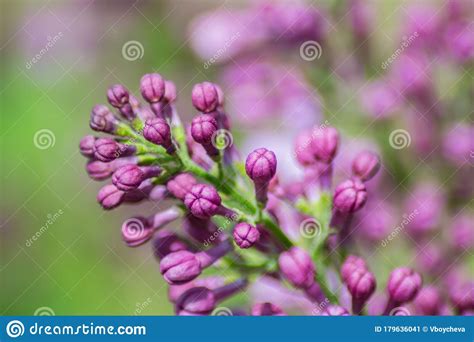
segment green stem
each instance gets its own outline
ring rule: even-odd
[[[272,233],[274,237],[278,239],[283,246],[287,249],[291,248],[293,245],[293,243],[280,228],[271,218],[268,214],[264,213],[260,222],[261,223]]]
[[[315,277],[316,280],[324,294],[329,300],[331,303],[338,304],[338,299],[336,295],[331,291],[327,283],[327,281],[324,275],[323,274],[322,270],[318,270]]]

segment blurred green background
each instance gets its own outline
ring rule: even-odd
[[[122,82],[136,92],[142,74],[156,70],[174,80],[179,86],[182,97],[189,97],[192,85],[210,76],[196,70],[197,62],[185,43],[186,29],[184,24],[196,5],[190,2],[82,1],[2,1],[1,78],[1,220],[1,301],[2,315],[33,314],[38,307],[49,307],[57,314],[172,314],[171,307],[166,297],[166,290],[149,246],[139,249],[127,248],[121,240],[120,231],[121,222],[138,211],[128,206],[112,212],[104,212],[94,199],[101,184],[91,181],[84,170],[85,160],[78,152],[78,142],[83,135],[91,133],[88,124],[89,111],[94,104],[106,102],[105,93],[108,85]],[[131,40],[141,41],[144,49],[143,57],[134,61],[123,59],[121,50],[124,43]],[[34,134],[43,129],[50,130],[50,148],[38,149],[34,143]],[[27,63],[61,32],[61,38],[28,69]],[[184,102],[179,104],[183,112],[189,112],[191,105]],[[40,237],[30,244],[27,240],[39,232]],[[148,215],[150,208],[143,206],[139,210]],[[51,216],[54,222],[43,230]],[[199,9],[207,4],[196,4]],[[188,74],[196,75],[192,81]]]
[[[0,307],[3,315],[31,315],[39,308],[48,307],[56,314],[99,315],[172,314],[173,310],[167,299],[166,288],[149,247],[130,249],[121,241],[120,226],[125,219],[137,213],[150,214],[152,206],[122,207],[111,212],[104,212],[94,199],[101,184],[89,179],[84,169],[85,161],[76,148],[81,137],[91,133],[88,124],[89,112],[94,104],[106,102],[106,89],[110,84],[123,83],[136,94],[141,75],[155,70],[177,84],[179,93],[178,110],[186,117],[192,114],[190,95],[193,84],[208,79],[216,79],[216,68],[203,69],[202,62],[191,51],[186,39],[189,20],[199,12],[223,3],[215,1],[100,1],[86,0],[64,1],[2,0],[1,5],[1,66],[0,85],[1,107],[1,214]],[[399,12],[386,18],[383,30],[375,35],[379,52],[392,43],[386,40],[387,33],[394,31]],[[329,81],[325,87],[317,87],[332,110],[348,90],[339,88],[337,94]],[[129,41],[138,41],[143,47],[143,56],[135,61],[124,59],[121,48]],[[379,1],[378,7],[380,18],[392,13],[399,1]],[[349,104],[338,122],[350,130],[353,106]],[[36,146],[34,136],[46,131],[50,140],[45,142],[49,147],[43,149]],[[31,61],[48,43],[54,41],[53,46],[35,62]],[[313,70],[308,78],[317,83],[323,70]],[[403,258],[395,247],[392,252]],[[36,233],[38,237],[35,242],[30,240]],[[227,1],[229,9],[236,3]],[[389,270],[380,270],[385,275]]]

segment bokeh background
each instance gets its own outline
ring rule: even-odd
[[[179,90],[178,110],[187,119],[193,114],[190,97],[193,84],[206,80],[222,81],[224,65],[239,66],[233,58],[206,67],[191,45],[193,32],[189,23],[199,14],[212,9],[230,12],[250,5],[243,1],[115,1],[83,0],[63,1],[1,0],[1,69],[0,82],[1,148],[0,307],[3,315],[34,314],[38,309],[58,314],[124,315],[143,314],[172,314],[173,310],[167,299],[166,289],[149,246],[135,249],[126,247],[120,236],[120,223],[137,212],[137,208],[123,207],[111,212],[104,212],[94,199],[101,185],[89,179],[84,169],[85,162],[77,148],[80,137],[89,133],[88,120],[90,110],[94,104],[106,102],[105,91],[111,84],[122,83],[136,93],[142,74],[156,71],[175,82]],[[295,60],[301,65],[301,77],[316,90],[308,92],[316,103],[314,115],[295,128],[302,128],[309,122],[324,122],[325,117],[346,136],[369,140],[384,155],[384,168],[390,172],[392,183],[399,185],[388,201],[396,207],[411,186],[421,179],[438,178],[444,172],[442,189],[452,189],[460,174],[444,169],[444,160],[427,161],[428,154],[414,154],[389,148],[386,136],[394,127],[365,115],[356,92],[366,84],[345,81],[344,76],[351,72],[352,51],[344,0],[307,1],[308,6],[322,7],[329,15],[323,56],[341,60],[339,73],[320,60],[309,62],[300,59],[299,45],[287,49],[285,63]],[[368,1],[373,12],[371,39],[373,64],[366,69],[367,79],[378,77],[385,72],[380,66],[400,44],[403,19],[412,3],[442,7],[444,1]],[[472,67],[458,68],[448,67],[437,76],[439,88],[443,89],[443,97],[458,113],[445,113],[472,124]],[[374,267],[381,279],[386,279],[394,261],[398,264],[412,259],[403,237],[384,250]],[[272,126],[271,134],[281,151],[292,151],[293,128],[271,119],[263,124]],[[248,121],[236,119],[235,142],[239,146],[255,145],[255,140],[244,139],[261,129],[249,117]],[[123,47],[129,41],[137,41],[141,47],[140,58],[124,58]],[[474,260],[471,248],[463,256],[463,270],[472,278]],[[472,213],[472,193],[468,192],[467,198],[460,199],[461,205],[456,204],[456,196],[451,196],[452,205]],[[472,160],[465,161],[471,166],[463,186],[472,185]],[[221,28],[216,27],[216,32],[199,32],[202,40],[218,34]],[[141,205],[139,211],[146,213],[155,209],[150,205]],[[33,60],[49,42],[48,52]],[[449,214],[440,225],[449,225]],[[414,165],[424,166],[412,174]],[[38,144],[39,133],[46,140]],[[236,39],[251,38],[244,35]]]

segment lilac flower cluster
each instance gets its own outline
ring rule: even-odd
[[[363,208],[370,194],[367,186],[380,169],[381,161],[377,154],[366,150],[354,157],[350,177],[336,186],[332,185],[334,160],[340,145],[339,133],[333,126],[316,127],[309,132],[302,132],[296,141],[295,155],[306,171],[307,187],[297,189],[279,183],[277,176],[277,158],[274,152],[262,147],[255,149],[242,163],[232,144],[222,147],[215,142],[216,131],[231,129],[229,118],[224,106],[224,93],[218,85],[208,82],[194,85],[191,101],[198,113],[189,125],[182,124],[176,109],[176,86],[156,73],[143,76],[140,83],[141,101],[122,85],[111,86],[106,93],[112,111],[107,105],[96,105],[91,111],[90,126],[94,131],[105,133],[110,137],[85,136],[80,142],[80,151],[88,160],[86,169],[92,180],[112,180],[100,189],[96,200],[107,211],[126,203],[167,200],[169,208],[151,215],[131,217],[122,224],[122,238],[129,247],[138,247],[150,241],[154,254],[159,261],[159,270],[169,287],[169,297],[179,315],[211,315],[219,303],[238,293],[246,294],[246,288],[262,278],[271,278],[280,284],[289,286],[298,291],[325,315],[359,315],[367,312],[367,303],[376,290],[376,279],[365,260],[358,256],[347,254],[351,243],[350,229],[353,216]],[[423,312],[438,313],[441,299],[435,287],[422,287],[422,276],[406,266],[392,270],[387,282],[385,307],[378,314],[389,314],[398,307],[416,299],[415,303]],[[289,206],[298,219],[297,225],[312,219],[317,225],[318,233],[311,236],[294,236],[285,229],[282,212]],[[253,302],[247,313],[253,315],[281,315],[290,314],[271,301]],[[459,314],[474,310],[472,296],[463,296],[461,288],[451,293],[451,301]],[[344,288],[351,297],[351,308],[344,301]],[[181,220],[180,227],[168,228],[176,220]]]

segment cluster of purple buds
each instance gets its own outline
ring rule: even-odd
[[[218,85],[206,82],[195,85],[192,91],[192,104],[198,112],[188,127],[183,125],[175,108],[176,86],[158,74],[147,74],[141,79],[140,92],[146,103],[141,102],[122,85],[114,85],[107,91],[107,99],[113,110],[104,105],[93,107],[90,123],[92,129],[112,135],[108,137],[85,136],[80,142],[80,151],[88,159],[86,169],[92,180],[111,180],[99,190],[97,200],[103,208],[109,210],[128,203],[170,201],[172,205],[160,211],[131,217],[123,223],[121,231],[123,241],[130,247],[143,246],[150,240],[153,252],[159,263],[159,270],[169,287],[169,296],[179,315],[207,315],[212,313],[218,303],[243,290],[261,276],[270,275],[286,286],[292,287],[308,300],[319,306],[326,303],[321,315],[348,315],[349,311],[336,294],[334,280],[328,281],[326,266],[319,263],[334,246],[334,237],[345,248],[351,245],[344,242],[350,229],[352,215],[363,207],[370,195],[365,183],[373,178],[380,168],[381,162],[377,155],[366,150],[353,158],[351,177],[332,189],[333,166],[339,147],[339,132],[332,126],[317,127],[297,137],[296,158],[305,169],[308,182],[305,191],[287,191],[293,184],[280,184],[277,178],[277,155],[269,149],[257,148],[247,156],[244,163],[237,159],[232,146],[220,148],[214,142],[216,131],[230,129],[230,121],[224,107],[224,93]],[[350,255],[342,265],[337,283],[346,286],[352,298],[351,314],[364,314],[366,305],[376,288],[376,279],[363,259]],[[390,275],[385,313],[415,299],[421,287],[421,277],[410,268],[398,268]],[[282,213],[283,205],[289,205],[295,216],[320,220],[320,234],[309,243],[297,238],[289,231]],[[252,315],[285,315],[286,309],[271,301],[254,298],[246,312]],[[239,274],[239,281],[234,277],[210,277],[201,273],[216,273],[228,269],[230,274]],[[424,312],[439,312],[438,308],[430,307],[421,296],[418,300]],[[459,310],[466,311],[470,304],[462,302],[454,292],[452,296]],[[316,207],[323,211],[326,220],[320,218],[321,212],[310,211]],[[426,290],[426,297],[434,296]]]

